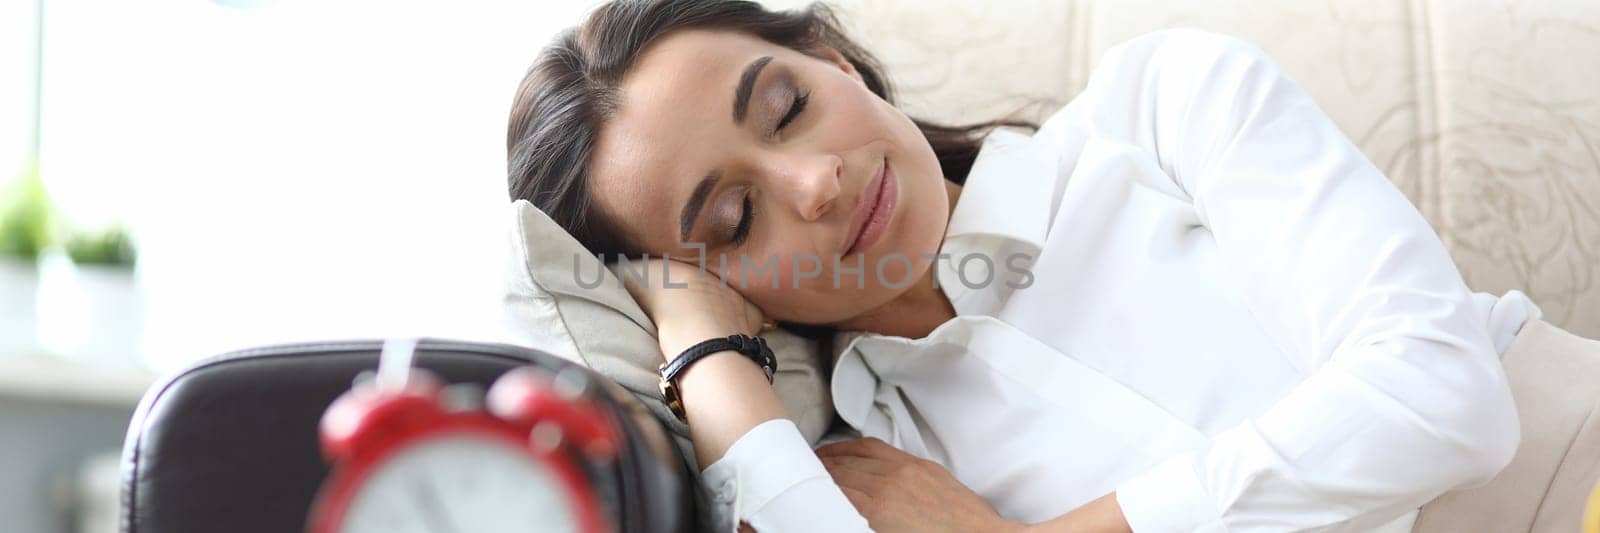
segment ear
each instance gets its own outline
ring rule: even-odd
[[[853,64],[836,49],[825,44],[818,43],[814,45],[811,50],[811,55],[828,62],[858,81],[864,83],[864,80]]]

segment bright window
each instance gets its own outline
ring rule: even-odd
[[[559,29],[575,24],[593,2],[483,1],[465,2],[289,1],[162,1],[75,0],[45,2],[40,162],[44,182],[72,218],[93,223],[125,218],[134,230],[147,309],[142,346],[129,351],[161,370],[225,350],[277,342],[404,335],[500,340],[499,298],[507,217],[504,166],[505,123],[513,91],[536,52]]]

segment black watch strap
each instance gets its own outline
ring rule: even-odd
[[[745,356],[761,366],[770,384],[773,380],[778,365],[775,356],[763,338],[740,334],[736,334],[727,337],[710,339],[692,346],[669,362],[661,364],[659,368],[661,379],[659,384],[663,397],[672,413],[681,420],[687,420],[676,385],[676,378],[692,364],[712,354],[727,351],[733,351]]]

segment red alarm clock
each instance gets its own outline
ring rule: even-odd
[[[425,370],[410,368],[415,340],[385,342],[376,379],[363,379],[329,406],[320,423],[321,447],[334,470],[318,496],[309,523],[311,533],[385,532],[477,533],[551,531],[591,533],[611,531],[583,463],[614,460],[620,436],[614,421],[586,397],[586,374],[562,372],[553,377],[525,367],[504,374],[489,390],[486,411],[460,389],[451,389]]]

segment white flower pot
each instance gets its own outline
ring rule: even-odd
[[[36,295],[39,277],[36,261],[0,256],[0,358],[35,354],[40,351],[36,330]]]
[[[127,266],[79,265],[78,269],[79,279],[89,299],[88,328],[93,333],[85,344],[88,352],[95,360],[120,366],[139,366],[143,364],[142,346],[146,311],[143,290],[137,281],[133,267]]]
[[[37,307],[39,340],[49,352],[101,368],[138,366],[143,363],[141,351],[145,313],[144,295],[131,266],[75,265],[64,256],[48,255],[41,259]]]

